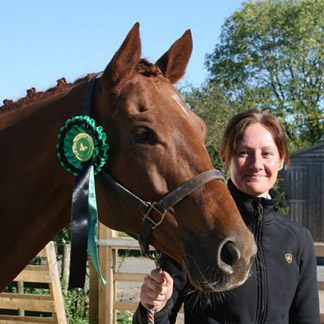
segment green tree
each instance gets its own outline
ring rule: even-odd
[[[208,132],[208,136],[206,142],[206,147],[211,158],[212,162],[215,167],[221,168],[222,166],[219,156],[219,148],[221,139],[226,126],[231,117],[242,110],[243,110],[242,106],[237,105],[234,103],[230,104],[219,87],[215,84],[211,83],[207,83],[198,88],[191,87],[189,90],[185,91],[184,89],[180,90],[186,102],[193,111],[205,121]]]
[[[291,149],[297,149],[307,145],[316,143],[322,139],[324,134],[324,116],[323,112],[324,82],[324,0],[262,0],[243,3],[242,8],[226,20],[223,26],[220,41],[213,53],[206,55],[206,66],[210,74],[210,81],[222,88],[227,99],[231,102],[244,106],[247,101],[250,105],[269,110],[279,117],[284,125],[291,144]]]

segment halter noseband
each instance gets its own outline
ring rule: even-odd
[[[142,254],[147,256],[149,251],[149,245],[152,233],[163,221],[169,208],[172,207],[198,188],[213,180],[220,180],[225,181],[224,177],[220,170],[213,169],[211,170],[205,171],[184,183],[171,192],[166,195],[158,202],[148,202],[143,200],[119,183],[109,174],[102,170],[98,175],[103,184],[108,186],[110,190],[111,190],[136,209],[143,215],[143,222],[140,234],[138,239]],[[83,113],[90,116],[93,96],[93,91],[97,81],[102,75],[102,73],[98,73],[91,78],[85,87],[83,101]],[[156,221],[150,216],[153,211],[157,212],[160,216],[160,220]]]

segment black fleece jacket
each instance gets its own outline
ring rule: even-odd
[[[274,211],[274,207],[279,201],[279,195],[275,190],[270,191],[271,199],[251,197],[241,192],[229,181],[228,186],[245,222],[254,235],[258,248],[257,256],[252,266],[249,278],[242,286],[222,294],[216,294],[202,295],[195,293],[187,277],[186,268],[164,254],[160,261],[162,269],[170,273],[174,280],[174,292],[164,309],[155,314],[155,324],[168,324],[175,323],[177,314],[181,306],[184,306],[185,324],[223,324],[227,323],[236,324],[289,324],[293,323],[314,324],[320,324],[318,291],[317,286],[316,259],[313,243],[310,233],[301,225],[291,220],[284,218]],[[133,318],[133,324],[147,324],[147,310],[140,304]]]

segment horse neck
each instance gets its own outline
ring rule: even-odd
[[[74,177],[67,174],[59,162],[56,149],[57,137],[60,127],[64,125],[66,120],[81,113],[83,84],[73,87],[69,92],[38,108],[26,118],[0,132],[0,167],[2,171],[0,186],[1,205],[0,220],[0,273],[5,275],[0,280],[0,289],[10,281],[53,236],[68,224],[69,220],[71,195]]]

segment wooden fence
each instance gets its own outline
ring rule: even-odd
[[[0,315],[0,323],[4,324],[33,323],[48,323],[67,324],[64,308],[64,303],[60,284],[54,243],[50,242],[37,256],[44,258],[46,262],[39,266],[27,266],[14,280],[18,282],[28,282],[45,283],[49,284],[50,295],[29,295],[21,292],[13,294],[9,293],[4,293],[0,294],[0,309],[19,310],[19,315],[10,316],[6,315]],[[117,238],[117,232],[111,230],[101,225],[99,228],[99,257],[102,274],[106,278],[107,283],[106,287],[102,284],[92,266],[90,270],[90,313],[89,320],[90,324],[115,324],[117,321],[117,310],[127,310],[133,312],[137,308],[138,302],[125,302],[117,300],[117,282],[121,281],[132,282],[142,282],[146,274],[138,273],[124,273],[118,272],[118,250],[139,250],[138,241],[131,239]],[[320,302],[321,323],[324,323],[324,281],[319,281],[318,286]],[[52,318],[24,316],[24,311],[31,311],[50,312],[54,314]],[[324,257],[324,243],[315,243],[316,256],[320,257]],[[152,262],[152,269],[154,265]]]
[[[18,293],[0,293],[0,309],[5,310],[18,311],[18,315],[0,315],[0,323],[5,324],[14,324],[23,323],[27,324],[46,323],[67,324],[66,316],[64,306],[64,302],[61,288],[54,242],[49,242],[43,250],[38,253],[37,257],[42,258],[43,262],[39,265],[29,265],[14,279],[18,284]],[[49,288],[47,294],[30,294],[24,293],[24,283],[38,283],[45,284]],[[50,313],[51,317],[25,316],[25,311]]]
[[[99,228],[99,259],[101,263],[101,267],[103,274],[107,281],[106,287],[102,284],[93,268],[90,269],[90,324],[117,324],[117,310],[124,310],[135,311],[139,302],[125,302],[117,300],[117,282],[120,281],[142,282],[146,274],[130,273],[120,273],[117,268],[118,250],[131,249],[129,250],[139,249],[138,241],[131,239],[117,238],[117,232],[111,230],[101,225]],[[318,286],[320,301],[320,305],[321,323],[324,323],[324,281],[319,281]],[[320,257],[324,257],[324,243],[315,243],[316,256]]]

